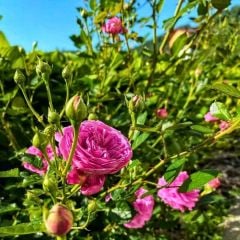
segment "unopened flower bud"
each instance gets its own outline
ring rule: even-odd
[[[87,207],[89,213],[92,212],[94,212],[97,208],[97,204],[95,200],[90,200]]]
[[[57,129],[56,128],[54,125],[48,125],[48,127],[47,125],[43,131],[43,134],[49,139],[51,139],[54,135]]]
[[[17,69],[14,75],[14,81],[19,85],[23,85],[25,83],[26,79],[25,75],[18,69]]]
[[[63,205],[59,204],[55,204],[51,209],[49,212],[49,214],[45,222],[46,228],[49,233],[52,234],[56,236],[61,236],[65,235],[70,231],[73,224],[73,217],[72,213],[68,208]]]
[[[45,148],[47,145],[48,144],[46,135],[45,134],[38,131],[37,131],[34,136],[32,142],[33,146],[34,146],[40,149],[45,149]]]
[[[129,107],[130,111],[135,112],[140,111],[144,109],[144,101],[142,96],[135,95],[129,102]]]
[[[57,190],[57,183],[55,179],[47,174],[48,175],[45,175],[43,182],[43,189],[45,192],[49,192],[53,195],[55,195]]]
[[[52,112],[49,108],[48,113],[48,122],[52,124],[59,124],[60,120],[60,116],[57,112],[53,111]]]
[[[72,78],[72,72],[71,65],[69,64],[65,66],[62,72],[62,76],[66,81],[70,81]]]
[[[94,113],[90,113],[88,116],[88,120],[98,120],[98,118],[96,114]]]
[[[87,107],[83,100],[80,96],[76,95],[69,100],[66,106],[66,110],[65,110],[67,117],[71,120],[76,122],[80,122],[87,117]]]
[[[158,109],[156,112],[157,117],[161,118],[159,119],[164,119],[168,117],[168,113],[166,108],[160,108],[162,109]]]
[[[48,63],[44,62],[43,62],[40,58],[36,67],[36,71],[39,76],[48,77],[49,77],[50,74],[52,70],[51,69],[51,68]]]

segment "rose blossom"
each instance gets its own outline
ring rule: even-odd
[[[135,193],[136,199],[133,204],[134,208],[135,209],[137,213],[129,222],[124,224],[124,226],[128,228],[132,228],[136,229],[137,228],[141,228],[145,225],[147,221],[149,221],[152,215],[154,204],[154,199],[152,195],[149,195],[142,198],[142,197],[147,191],[143,188],[139,188]]]
[[[28,170],[36,173],[40,175],[44,175],[46,172],[48,168],[48,163],[46,159],[44,157],[42,152],[37,148],[33,146],[30,146],[26,151],[28,154],[36,156],[41,158],[42,162],[42,167],[40,168],[35,167],[35,166],[28,162],[23,162],[23,167]],[[53,160],[54,156],[54,153],[51,146],[49,144],[46,148],[46,152],[50,160]]]
[[[158,182],[158,186],[164,188],[159,189],[158,194],[158,195],[164,203],[170,206],[175,209],[179,210],[183,213],[186,209],[191,210],[195,207],[195,205],[199,198],[199,190],[193,190],[189,192],[182,193],[178,191],[179,188],[184,182],[189,177],[186,171],[183,172],[180,172],[179,174],[173,182],[168,185],[168,184],[164,178],[164,177],[160,178]]]
[[[117,17],[115,17],[108,19],[108,21],[102,26],[102,30],[103,32],[113,34],[113,35],[125,33],[126,31],[127,30],[123,27],[121,19]]]
[[[205,121],[208,122],[215,122],[219,120],[218,118],[213,116],[210,112],[209,112],[205,114],[204,117]]]
[[[219,179],[220,178],[215,178],[213,179],[207,183],[207,185],[214,189],[217,189],[221,184],[221,183]]]
[[[81,123],[79,131],[79,136],[72,163],[72,169],[68,176],[68,183],[75,184],[78,180],[78,175],[84,175],[87,177],[81,189],[82,193],[87,192],[86,189],[94,186],[94,191],[90,190],[87,195],[93,194],[101,190],[105,180],[105,175],[110,174],[114,174],[127,165],[132,156],[132,150],[130,144],[125,136],[122,135],[121,132],[107,125],[100,121],[89,120]],[[63,129],[63,136],[56,135],[59,142],[59,149],[64,159],[67,160],[71,147],[73,139],[73,126],[68,126]],[[84,186],[86,187],[84,191]]]

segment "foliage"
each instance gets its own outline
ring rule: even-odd
[[[138,1],[89,0],[85,8],[78,8],[79,16],[77,23],[80,29],[79,35],[70,36],[79,50],[75,52],[53,52],[47,53],[34,49],[28,53],[17,46],[11,46],[2,32],[0,32],[0,86],[1,90],[0,103],[1,118],[0,139],[1,180],[0,239],[53,239],[46,232],[43,217],[55,202],[63,202],[74,214],[74,227],[68,235],[67,239],[195,239],[221,239],[221,230],[218,226],[223,220],[227,203],[223,196],[211,190],[209,194],[204,195],[206,184],[220,174],[214,169],[204,169],[204,163],[211,160],[209,156],[218,146],[224,149],[236,134],[240,120],[238,103],[240,94],[239,85],[240,72],[239,68],[240,44],[239,9],[223,10],[229,5],[229,1],[219,1],[195,0],[186,2],[179,0],[174,16],[163,23],[166,33],[162,38],[158,38],[157,29],[157,18],[161,11],[164,0],[145,1],[152,7],[151,17],[138,16]],[[81,123],[72,121],[65,112],[66,102],[74,95],[80,96],[87,106],[89,119],[98,119],[119,130],[128,138],[134,151],[133,158],[126,167],[116,174],[109,175],[102,191],[92,196],[85,196],[79,193],[79,185],[66,185],[66,173],[69,169],[68,163],[55,155],[56,167],[52,166],[44,176],[29,172],[22,167],[21,161],[28,162],[39,168],[42,164],[39,158],[26,155],[26,148],[32,145],[32,138],[37,135],[42,145],[46,139],[55,147],[54,133],[71,124],[75,127]],[[179,190],[185,192],[200,188],[203,195],[192,212],[181,213],[166,206],[156,195],[158,178],[164,176],[167,182],[171,183],[182,170],[188,171],[190,176]],[[127,229],[123,225],[135,215],[132,204],[135,199],[134,192],[142,186],[155,198],[155,206],[152,218],[141,230]],[[197,28],[185,30],[184,34],[174,40],[174,26],[185,13],[198,8]],[[110,34],[102,32],[102,26],[110,17],[119,16],[126,29],[122,34]],[[216,123],[211,124],[204,121],[204,116],[209,110],[216,117],[231,124],[227,129],[220,130]],[[147,25],[152,32],[152,46],[148,48],[147,40],[134,30],[140,24]],[[167,109],[168,114],[166,118],[160,118],[155,112],[161,108]],[[49,112],[56,113],[60,119],[50,120]],[[105,201],[105,197],[111,193],[111,201]],[[15,75],[17,69],[22,75]]]

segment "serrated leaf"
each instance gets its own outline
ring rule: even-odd
[[[214,131],[214,130],[204,126],[200,125],[192,125],[190,128],[196,131],[204,133],[213,133]]]
[[[223,103],[219,102],[215,102],[211,104],[210,109],[210,113],[215,117],[219,118],[219,119],[227,121],[231,119],[231,116],[226,107]]]
[[[12,226],[0,227],[0,237],[14,236],[19,235],[34,234],[32,233],[43,232],[44,230],[44,228],[42,222],[32,222],[28,223],[25,223],[19,224]]]
[[[227,95],[235,97],[240,98],[240,91],[236,88],[232,86],[225,83],[217,83],[213,85],[212,88],[220,91],[223,93],[227,94]]]
[[[12,169],[4,171],[0,171],[0,178],[16,177],[20,177],[20,173],[18,168],[13,168],[15,169]]]
[[[164,175],[164,179],[169,183],[171,183],[176,177],[182,169],[184,165],[187,160],[186,158],[182,158],[180,159],[176,159],[167,169]]]
[[[190,175],[189,177],[183,184],[179,189],[180,192],[188,192],[195,189],[199,189],[201,188],[207,183],[211,180],[217,177],[218,175],[218,171],[214,170],[206,169],[205,170],[201,170]]]

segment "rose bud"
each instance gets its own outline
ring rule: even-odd
[[[166,108],[160,108],[162,109],[158,109],[156,112],[157,117],[162,118],[160,119],[164,119],[168,117],[168,113]]]
[[[80,122],[86,118],[87,116],[87,107],[82,98],[81,96],[75,95],[69,100],[66,106],[66,114],[68,118],[74,122]]]
[[[17,69],[14,75],[14,81],[19,85],[23,85],[26,80],[26,78],[24,74],[18,69]]]
[[[63,205],[59,204],[55,204],[50,211],[48,216],[45,222],[46,228],[49,233],[54,235],[59,236],[65,235],[70,231],[73,224],[73,216],[71,211]]]

